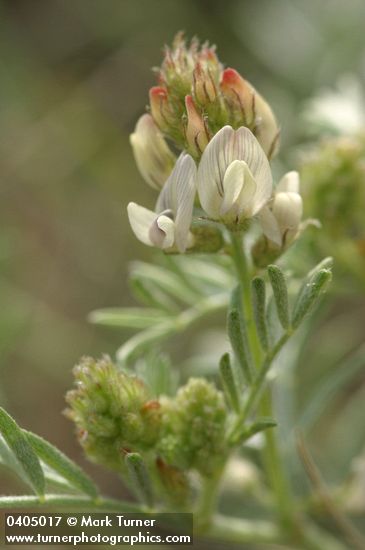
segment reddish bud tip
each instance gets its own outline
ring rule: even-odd
[[[221,81],[222,85],[231,85],[231,86],[239,83],[243,80],[241,76],[235,69],[231,68],[228,68],[223,71],[222,75],[222,79]]]

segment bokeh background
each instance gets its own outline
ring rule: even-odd
[[[96,327],[86,322],[88,312],[96,308],[135,304],[127,284],[128,264],[132,259],[150,259],[153,253],[135,240],[127,223],[126,205],[129,200],[152,205],[156,197],[138,174],[129,144],[129,135],[148,100],[148,88],[155,82],[151,67],[160,64],[162,48],[180,29],[216,44],[221,61],[243,73],[270,101],[282,125],[282,151],[280,168],[295,157],[293,150],[308,139],[300,115],[307,101],[323,87],[334,87],[338,78],[349,73],[361,79],[365,73],[364,0],[248,0],[1,0],[0,5],[0,307],[0,401],[21,425],[47,438],[80,463],[97,479],[104,492],[118,497],[123,492],[114,477],[85,462],[74,437],[72,424],[62,416],[65,392],[72,384],[71,368],[83,354],[113,353],[129,333]],[[344,345],[354,349],[362,339],[365,316],[364,299],[361,293],[340,296],[331,310],[343,316],[310,341],[315,358],[303,362],[302,396],[309,400],[313,385],[345,350],[334,344],[334,332],[343,336]],[[330,411],[313,441],[320,444],[337,412],[355,391],[359,404],[365,396],[365,381],[357,376],[352,385]],[[359,452],[364,442],[362,431],[353,447],[328,469],[339,477],[348,467],[349,455]],[[0,493],[22,492],[17,481],[0,468]],[[349,427],[346,423],[329,432],[330,446],[342,452],[342,437]],[[185,348],[180,336],[179,349]]]

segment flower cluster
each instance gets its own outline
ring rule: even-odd
[[[247,80],[241,77],[238,72],[230,68],[224,69],[215,52],[215,48],[206,43],[201,46],[197,40],[193,39],[188,47],[180,32],[175,38],[172,48],[166,47],[162,64],[158,71],[158,85],[150,89],[150,111],[157,128],[178,148],[187,150],[194,158],[199,159],[207,144],[219,129],[228,124],[236,129],[242,126],[247,127],[254,133],[269,159],[275,154],[278,146],[279,129],[274,115],[269,105]]]
[[[136,237],[146,245],[158,247],[169,253],[192,251],[216,251],[222,246],[221,229],[224,225],[233,231],[245,229],[252,217],[258,217],[262,227],[263,234],[254,251],[264,252],[265,259],[279,256],[299,234],[301,229],[302,203],[300,195],[298,173],[287,173],[274,192],[269,160],[278,148],[278,127],[271,108],[252,86],[233,69],[223,69],[213,48],[206,44],[201,47],[194,39],[188,48],[182,36],[178,35],[171,50],[167,47],[159,75],[159,86],[150,90],[150,113],[141,117],[131,138],[136,161],[142,175],[149,184],[160,191],[154,211],[132,202],[128,205],[129,220]],[[168,145],[168,141],[182,151],[178,159]],[[263,258],[258,258],[257,264],[263,263]],[[202,220],[207,223],[198,225]]]

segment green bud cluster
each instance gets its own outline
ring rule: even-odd
[[[365,220],[363,210],[365,202],[365,133],[356,135],[336,138],[323,142],[313,154],[303,162],[301,173],[306,208],[321,222],[322,228],[315,238],[310,241],[310,253],[319,257],[336,242],[336,246],[331,248],[337,265],[344,277],[348,277],[350,273],[356,283],[364,284],[365,255]]]
[[[223,394],[212,384],[203,379],[192,379],[178,391],[175,397],[171,398],[164,396],[152,400],[147,387],[141,379],[119,370],[108,357],[98,360],[86,357],[73,369],[77,388],[68,392],[66,398],[69,407],[65,414],[76,424],[78,438],[87,456],[95,462],[124,473],[124,458],[126,454],[138,452],[145,457],[150,465],[154,465],[162,483],[168,488],[183,489],[186,494],[185,472],[195,470],[206,476],[216,469],[223,457],[226,449],[225,435],[228,412],[225,405]]]
[[[339,138],[326,141],[304,162],[301,171],[301,175],[306,206],[311,214],[319,219],[323,226],[323,233],[327,233],[332,239],[352,238],[356,241],[361,252],[365,255],[365,219],[363,213],[363,206],[365,202],[365,133],[356,136]]]
[[[227,411],[222,393],[211,383],[204,379],[193,378],[177,392],[175,399],[162,401],[161,406],[164,423],[163,430],[158,445],[158,452],[166,462],[183,470],[194,469],[203,475],[210,475],[215,471],[224,457],[227,450],[225,436],[227,424]]]
[[[151,399],[148,391],[143,381],[136,377],[128,375],[119,370],[107,356],[97,361],[86,356],[74,369],[76,388],[68,392],[66,398],[69,407],[66,411],[66,415],[76,423],[78,438],[88,457],[94,461],[116,470],[121,470],[125,453],[135,451],[147,451],[155,445],[158,438],[161,420],[159,403]]]

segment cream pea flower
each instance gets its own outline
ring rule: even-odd
[[[146,245],[153,246],[166,250],[175,248],[182,253],[193,244],[193,237],[190,232],[196,187],[196,164],[189,154],[181,154],[171,174],[167,180],[158,198],[154,212],[133,202],[128,204],[128,215],[131,227],[137,238]]]
[[[138,119],[134,133],[129,136],[137,166],[142,176],[149,185],[157,190],[161,189],[171,172],[176,161],[176,157],[169,148],[161,133],[150,114],[144,114]]]
[[[227,225],[240,224],[257,214],[270,199],[272,192],[272,176],[269,162],[262,148],[250,130],[244,126],[236,130],[229,126],[224,126],[210,141],[204,151],[198,168],[197,185],[201,206],[211,219],[221,221]]]
[[[299,174],[295,171],[291,171],[284,175],[277,186],[274,195],[271,205],[265,206],[259,214],[259,220],[264,234],[270,241],[281,248],[289,245],[299,234],[301,227],[301,222],[303,211],[303,203],[299,191]]]

